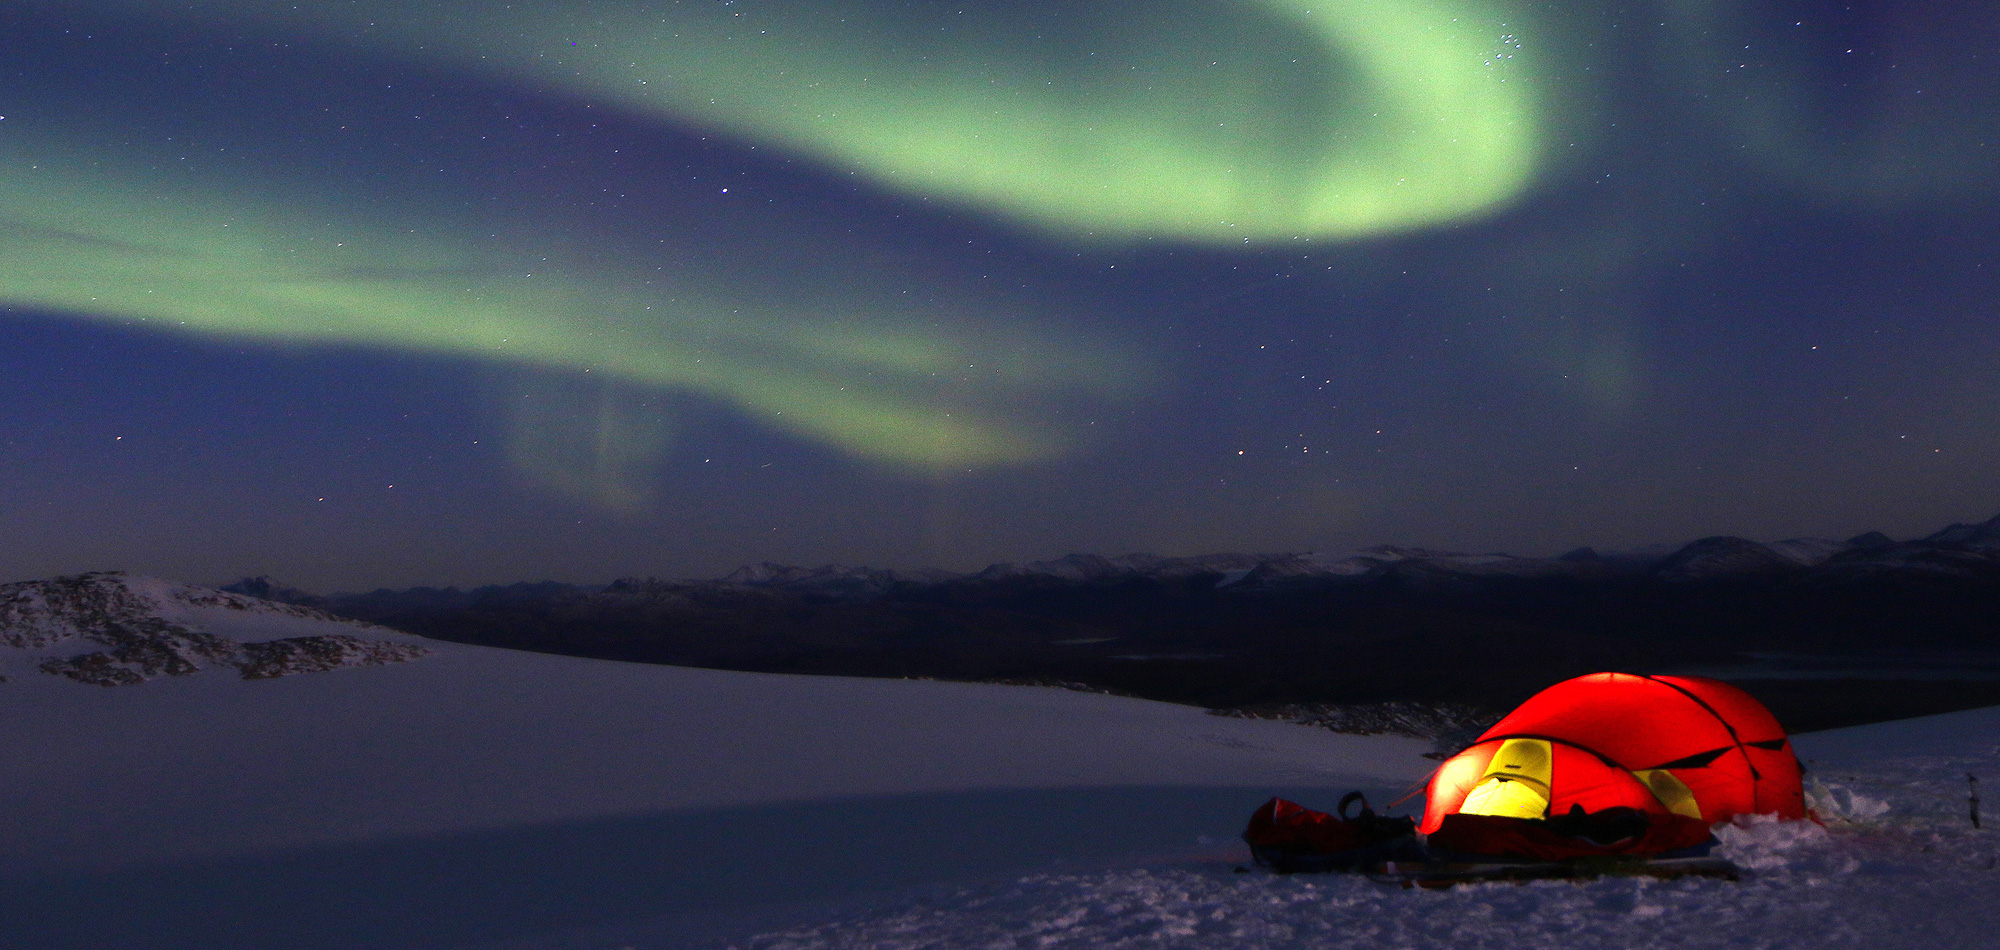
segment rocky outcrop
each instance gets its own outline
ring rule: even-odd
[[[244,594],[109,572],[101,572],[0,586],[0,646],[41,653],[58,652],[70,640],[93,644],[105,649],[49,657],[38,663],[41,672],[103,686],[136,685],[161,676],[188,676],[207,668],[231,668],[248,680],[356,666],[400,662],[424,656],[430,651],[414,644],[335,633],[246,642],[202,630],[196,618],[208,611],[223,610],[237,616],[263,615],[282,621],[308,620],[360,630],[363,626],[306,606],[271,602]]]
[[[43,661],[41,671],[97,685],[134,685],[159,676],[182,676],[194,674],[210,663],[229,664],[238,658],[241,645],[234,641],[160,621],[152,623],[116,623],[104,635],[88,636],[91,640],[116,643],[112,649]]]
[[[244,679],[264,679],[304,673],[323,672],[350,666],[364,666],[403,662],[428,655],[429,651],[416,645],[384,640],[370,640],[350,635],[338,634],[291,638],[241,644],[241,658],[235,663]]]

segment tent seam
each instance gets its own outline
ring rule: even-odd
[[[1692,700],[1723,725],[1750,772],[1752,779],[1751,793],[1753,810],[1761,809],[1760,788],[1762,777],[1733,724],[1709,703],[1693,692],[1675,683],[1664,680],[1650,674],[1630,674],[1668,687]]]

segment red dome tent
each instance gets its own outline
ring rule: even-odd
[[[1625,854],[1657,853],[1706,841],[1708,826],[1744,814],[1770,814],[1792,819],[1805,817],[1799,765],[1782,728],[1758,701],[1733,686],[1707,678],[1601,673],[1571,679],[1539,692],[1438,768],[1430,780],[1421,830],[1435,846],[1492,853],[1497,849],[1545,859],[1592,853]],[[1519,820],[1592,816],[1619,815],[1645,830],[1602,847],[1568,850],[1569,844],[1536,843],[1544,823]]]

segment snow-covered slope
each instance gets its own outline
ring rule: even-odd
[[[110,690],[37,673],[0,685],[0,947],[57,948],[624,948],[1203,947],[1854,946],[1933,949],[1987,947],[2000,926],[2000,877],[1993,834],[1968,828],[1964,772],[2000,775],[2000,709],[1800,738],[1831,826],[1757,825],[1723,832],[1750,880],[1485,885],[1432,893],[1388,889],[1359,878],[1236,873],[1244,852],[1234,837],[1251,809],[1273,791],[1325,806],[1352,787],[1381,804],[1428,772],[1422,740],[1350,736],[1275,722],[1219,718],[1191,708],[1041,688],[783,676],[634,665],[433,642],[424,661],[258,681],[223,675],[168,677]],[[330,622],[305,616],[254,621],[233,633],[246,642]]]
[[[1278,722],[1221,718],[1187,707],[1040,688],[749,674],[618,663],[432,642],[424,661],[262,681],[201,674],[111,690],[37,673],[0,686],[0,947],[66,947],[454,947],[547,934],[637,927],[665,946],[817,918],[819,904],[897,895],[942,882],[977,882],[1076,862],[1092,867],[1230,854],[1241,817],[1274,789],[1314,798],[1361,786],[1379,801],[1426,772],[1421,739],[1346,736]]]

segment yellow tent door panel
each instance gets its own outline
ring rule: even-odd
[[[1487,815],[1535,819],[1546,817],[1549,805],[1553,755],[1551,745],[1547,740],[1527,739],[1509,739],[1503,743],[1490,762],[1482,779],[1467,796],[1459,811],[1464,814]]]
[[[1641,779],[1668,810],[1675,814],[1698,819],[1702,817],[1701,809],[1690,788],[1670,772],[1662,768],[1633,773]]]

